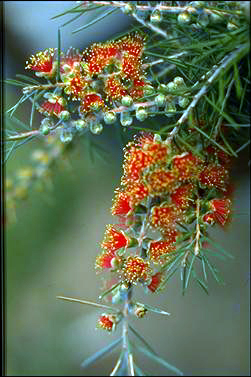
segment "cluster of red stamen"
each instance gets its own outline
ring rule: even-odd
[[[103,43],[94,43],[82,53],[81,53],[71,47],[65,54],[61,52],[60,56],[59,69],[60,77],[62,81],[62,97],[72,100],[76,100],[80,102],[78,110],[82,117],[91,112],[106,111],[110,109],[114,105],[113,101],[121,101],[122,97],[129,95],[134,99],[138,99],[144,95],[143,89],[146,84],[145,79],[142,61],[142,56],[144,48],[144,43],[145,37],[141,34],[137,32],[127,35],[116,41],[110,41]],[[27,61],[26,68],[35,71],[38,76],[44,76],[50,79],[59,78],[56,74],[58,70],[58,56],[56,49],[47,49],[44,51],[39,51],[36,55],[32,55],[29,62]],[[50,115],[59,115],[60,111],[67,110],[56,105],[54,107],[47,102],[39,107]]]
[[[121,281],[127,284],[136,284],[140,283],[147,287],[149,291],[156,292],[163,281],[165,268],[178,253],[178,243],[184,239],[182,224],[185,228],[196,219],[203,229],[216,222],[223,226],[228,222],[230,213],[231,200],[225,196],[228,185],[228,159],[215,148],[209,155],[207,151],[204,156],[199,157],[191,152],[178,151],[176,146],[171,144],[168,139],[167,142],[154,138],[152,134],[140,133],[141,134],[126,146],[125,150],[123,172],[120,188],[116,189],[113,205],[111,210],[112,214],[119,217],[120,223],[116,227],[109,225],[105,234],[105,239],[102,244],[103,252],[98,256],[96,264],[101,268],[111,268]],[[134,253],[128,250],[131,246],[136,246]],[[156,231],[159,235],[154,239]],[[132,243],[132,237],[136,242]],[[156,267],[162,270],[156,271]]]

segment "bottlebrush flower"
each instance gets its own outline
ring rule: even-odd
[[[104,101],[103,100],[100,95],[99,95],[95,93],[89,93],[84,96],[82,102],[80,106],[80,111],[81,113],[93,111],[98,110],[105,107]]]
[[[173,242],[168,240],[169,241],[164,240],[166,241],[151,241],[150,244],[148,251],[149,259],[155,263],[158,263],[163,264],[168,258],[168,253],[173,252],[177,249],[176,248]],[[166,256],[166,258],[163,257]]]
[[[130,204],[133,208],[136,206],[149,195],[149,191],[148,189],[143,183],[139,182],[132,182],[130,180],[125,189],[126,193],[128,193],[128,194],[130,198]]]
[[[66,75],[63,79],[66,85],[65,86],[64,91],[67,95],[72,96],[72,100],[77,100],[82,99],[85,94],[86,90],[88,87],[88,83],[87,81],[80,71],[81,70],[75,70],[73,71],[75,72],[70,75]]]
[[[55,49],[51,48],[50,48],[43,51],[41,51],[30,57],[30,62],[26,60],[26,65],[25,69],[29,69],[35,71],[37,76],[52,76],[56,71],[55,53]]]
[[[202,216],[202,221],[207,224],[212,225],[215,223],[215,218],[213,213],[211,212],[210,212],[206,213],[206,214]]]
[[[117,55],[118,55],[119,51],[118,47],[115,42],[110,42],[104,43],[105,44],[99,43],[95,43],[88,48],[86,50],[83,54],[83,59],[88,65],[89,71],[91,75],[101,73],[104,68],[108,66]]]
[[[111,212],[114,215],[120,215],[118,216],[128,215],[132,209],[130,205],[130,196],[125,192],[121,191],[118,189],[114,192],[116,192],[115,198],[114,198],[112,207]]]
[[[113,225],[109,224],[106,228],[106,232],[105,233],[103,242],[101,243],[101,247],[105,250],[113,252],[121,248],[126,247],[126,248],[131,246],[131,242],[132,240],[128,237],[121,231],[117,230]]]
[[[181,155],[175,156],[172,161],[173,172],[176,172],[180,181],[188,180],[190,179],[194,179],[198,176],[202,164],[202,160],[195,156],[190,152]]]
[[[135,284],[135,283],[141,279],[146,280],[148,279],[151,273],[150,263],[142,258],[138,256],[129,256],[126,261],[124,265],[122,270],[123,278],[126,282]]]
[[[209,145],[206,149],[207,154],[208,152],[209,157],[212,156],[214,157],[214,161],[215,161],[215,157],[218,161],[215,162],[217,162],[226,168],[229,168],[231,164],[232,159],[231,158],[228,154],[219,148]]]
[[[79,51],[71,47],[67,50],[67,51],[66,55],[61,57],[60,64],[60,73],[63,75],[68,75],[74,71],[74,70],[79,69],[79,66],[82,58],[82,54],[79,53]]]
[[[162,282],[163,280],[163,274],[161,272],[157,272],[156,274],[151,277],[151,282],[147,287],[151,292],[155,292],[158,288]]]
[[[102,314],[99,319],[97,324],[97,328],[100,328],[106,330],[110,332],[115,330],[117,322],[118,322],[116,316],[114,315],[108,314],[110,315],[104,314]]]
[[[132,56],[136,59],[138,59],[142,56],[144,47],[144,43],[146,38],[145,35],[137,33],[131,33],[123,37],[119,40],[117,41],[117,45],[122,51],[127,53],[128,55]]]
[[[210,200],[209,205],[211,209],[213,212],[214,218],[217,222],[223,226],[225,225],[229,218],[229,217],[231,210],[231,200],[226,198],[222,198],[224,199],[214,199]]]
[[[139,78],[140,79],[135,79],[133,80],[133,84],[131,88],[129,88],[129,95],[134,99],[138,99],[144,96],[144,88],[147,84],[144,80]]]
[[[179,182],[177,180],[177,176],[171,171],[166,171],[165,167],[161,167],[156,169],[149,173],[144,174],[144,178],[143,178],[149,190],[150,194],[156,195],[167,192],[172,192],[177,186]]]
[[[176,224],[177,223],[175,222],[180,220],[180,215],[173,205],[164,205],[162,206],[154,206],[151,211],[151,216],[150,220],[153,227],[162,229],[163,230],[171,229],[175,228]]]
[[[184,210],[185,209],[189,207],[189,206],[193,204],[193,201],[192,196],[193,198],[194,185],[190,183],[189,184],[185,184],[181,186],[177,189],[171,195],[171,200],[173,204],[175,204],[176,207]]]
[[[200,183],[202,187],[214,187],[221,190],[226,191],[229,181],[229,177],[228,170],[224,167],[220,165],[212,164],[210,164],[204,168],[201,172],[199,176],[199,183]]]
[[[124,174],[122,178],[122,183],[127,181],[128,180],[134,181],[139,179],[142,171],[152,163],[153,159],[150,155],[140,149],[135,147],[133,143],[129,143],[127,151],[125,152],[123,170],[124,168]]]
[[[104,269],[108,268],[112,268],[111,260],[115,257],[115,251],[105,250],[104,250],[96,257],[96,261],[95,268]]]
[[[106,79],[105,82],[105,91],[107,100],[111,101],[113,100],[120,99],[127,94],[127,92],[124,86],[119,79],[120,78],[111,75],[111,76]]]
[[[44,102],[39,109],[40,112],[45,112],[49,114],[50,115],[54,115],[59,116],[62,111],[64,111],[66,103],[66,101],[63,97],[59,96],[50,93],[46,93],[49,95],[47,95],[48,101]]]

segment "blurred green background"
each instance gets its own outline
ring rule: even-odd
[[[113,335],[94,328],[101,311],[75,303],[67,303],[55,299],[58,294],[95,301],[100,293],[101,282],[94,270],[95,257],[99,250],[98,242],[102,241],[105,225],[115,221],[109,213],[115,188],[119,185],[122,168],[122,145],[113,126],[108,126],[101,135],[89,137],[107,150],[106,159],[95,154],[93,162],[83,136],[74,151],[69,154],[70,168],[62,164],[54,170],[52,191],[46,194],[33,191],[17,210],[17,223],[6,227],[5,240],[5,277],[6,299],[5,315],[7,376],[49,375],[108,375],[111,371],[119,352],[114,352],[87,370],[81,370],[80,365],[83,360],[115,338],[120,329]],[[226,232],[216,228],[212,233],[216,241],[235,256],[234,260],[216,262],[226,283],[224,287],[218,286],[214,280],[209,280],[209,297],[193,282],[185,297],[181,297],[179,276],[172,279],[165,292],[160,295],[146,295],[139,289],[137,295],[141,302],[158,305],[171,312],[171,316],[167,318],[152,313],[141,319],[133,320],[134,324],[161,356],[182,370],[185,375],[229,375],[233,376],[250,375],[249,365],[250,343],[250,301],[249,297],[250,275],[249,250],[250,239],[249,204],[250,184],[247,152],[243,152],[233,172],[233,179],[236,188],[234,198],[234,219]],[[25,73],[24,67],[26,59],[38,50],[57,46],[57,29],[67,18],[53,21],[49,19],[76,3],[69,1],[13,1],[4,3],[5,21],[4,25],[5,51],[4,69],[6,78],[15,78],[16,73]],[[72,36],[71,31],[88,21],[88,14],[62,30],[62,44],[65,49],[71,46],[82,49],[96,41],[103,41],[128,28],[132,21],[128,16],[119,13],[110,16],[88,29]],[[28,165],[32,150],[42,145],[40,140],[35,140],[18,148],[7,163],[6,174],[12,176],[20,167]],[[136,355],[136,360],[148,374],[168,375],[167,371],[150,362],[140,355]],[[6,101],[9,107],[13,106],[21,94],[19,88],[6,86]],[[16,115],[24,120],[29,116],[30,107],[28,103],[21,106]]]

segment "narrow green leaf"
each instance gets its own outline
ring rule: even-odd
[[[236,63],[235,62],[233,66],[234,68],[234,76],[236,91],[237,98],[239,99],[241,98],[242,90],[243,90],[240,79],[239,74],[239,72],[238,67]]]
[[[57,47],[57,82],[61,81],[60,80],[60,66],[61,50],[61,37],[60,28],[58,28],[58,32]]]
[[[205,256],[204,256],[206,264],[207,264],[215,280],[220,284],[224,284],[224,280],[218,276],[217,272],[219,271],[212,265],[210,263],[207,257]]]
[[[193,254],[192,259],[190,263],[187,276],[185,284],[185,289],[187,289],[190,277],[191,272],[193,267],[194,259],[195,261],[196,256],[197,255]]]
[[[118,374],[116,374],[118,371],[121,365],[123,357],[124,357],[124,351],[123,349],[119,357],[119,358],[116,363],[115,366],[110,374],[110,376],[115,376]]]
[[[156,355],[157,357],[157,353],[154,350],[148,343],[144,338],[143,336],[139,334],[137,330],[136,330],[130,325],[129,324],[129,329],[136,337],[137,338],[140,340],[149,351],[150,352]]]
[[[148,376],[135,364],[134,363],[135,372],[136,372],[138,376]]]
[[[216,104],[212,101],[205,95],[204,97],[207,102],[210,103],[213,108],[221,115],[230,123],[235,123],[235,121],[227,114],[220,110],[222,109],[218,108]]]
[[[206,236],[204,236],[204,239],[210,243],[221,252],[228,257],[232,259],[236,258],[235,257],[229,253],[221,246],[210,238]]]
[[[250,143],[250,140],[249,140],[245,143],[234,152],[237,154],[242,150],[247,147]]]
[[[103,357],[108,353],[112,351],[122,340],[122,336],[111,343],[107,346],[98,351],[94,354],[92,355],[88,358],[84,360],[81,364],[81,368],[85,368],[89,366],[95,362],[97,360]]]
[[[208,296],[209,294],[208,289],[204,282],[195,275],[195,280],[206,293]]]
[[[136,345],[136,347],[139,351],[143,353],[157,363],[163,366],[169,370],[170,370],[176,374],[180,376],[183,376],[183,374],[180,370],[163,359],[157,356],[151,352],[144,348]]]
[[[122,283],[120,282],[118,282],[118,283],[114,285],[110,288],[105,291],[100,295],[99,294],[99,299],[101,300],[107,295],[113,291],[115,289]]]
[[[110,9],[106,12],[102,13],[102,15],[98,17],[97,17],[93,20],[79,28],[73,31],[72,34],[74,34],[87,28],[91,26],[97,22],[103,19],[107,16],[116,11],[117,11],[117,8],[114,8]]]
[[[37,85],[41,85],[41,83],[33,78],[30,77],[22,74],[16,74],[16,77],[20,78],[24,80],[29,83],[31,83]],[[27,86],[27,83],[26,84]]]

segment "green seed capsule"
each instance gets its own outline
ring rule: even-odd
[[[179,97],[178,99],[178,103],[180,107],[185,108],[187,107],[189,103],[189,99],[185,97]]]
[[[87,127],[87,122],[85,120],[81,119],[80,119],[76,121],[75,120],[74,124],[77,130],[80,131],[85,128]]]

